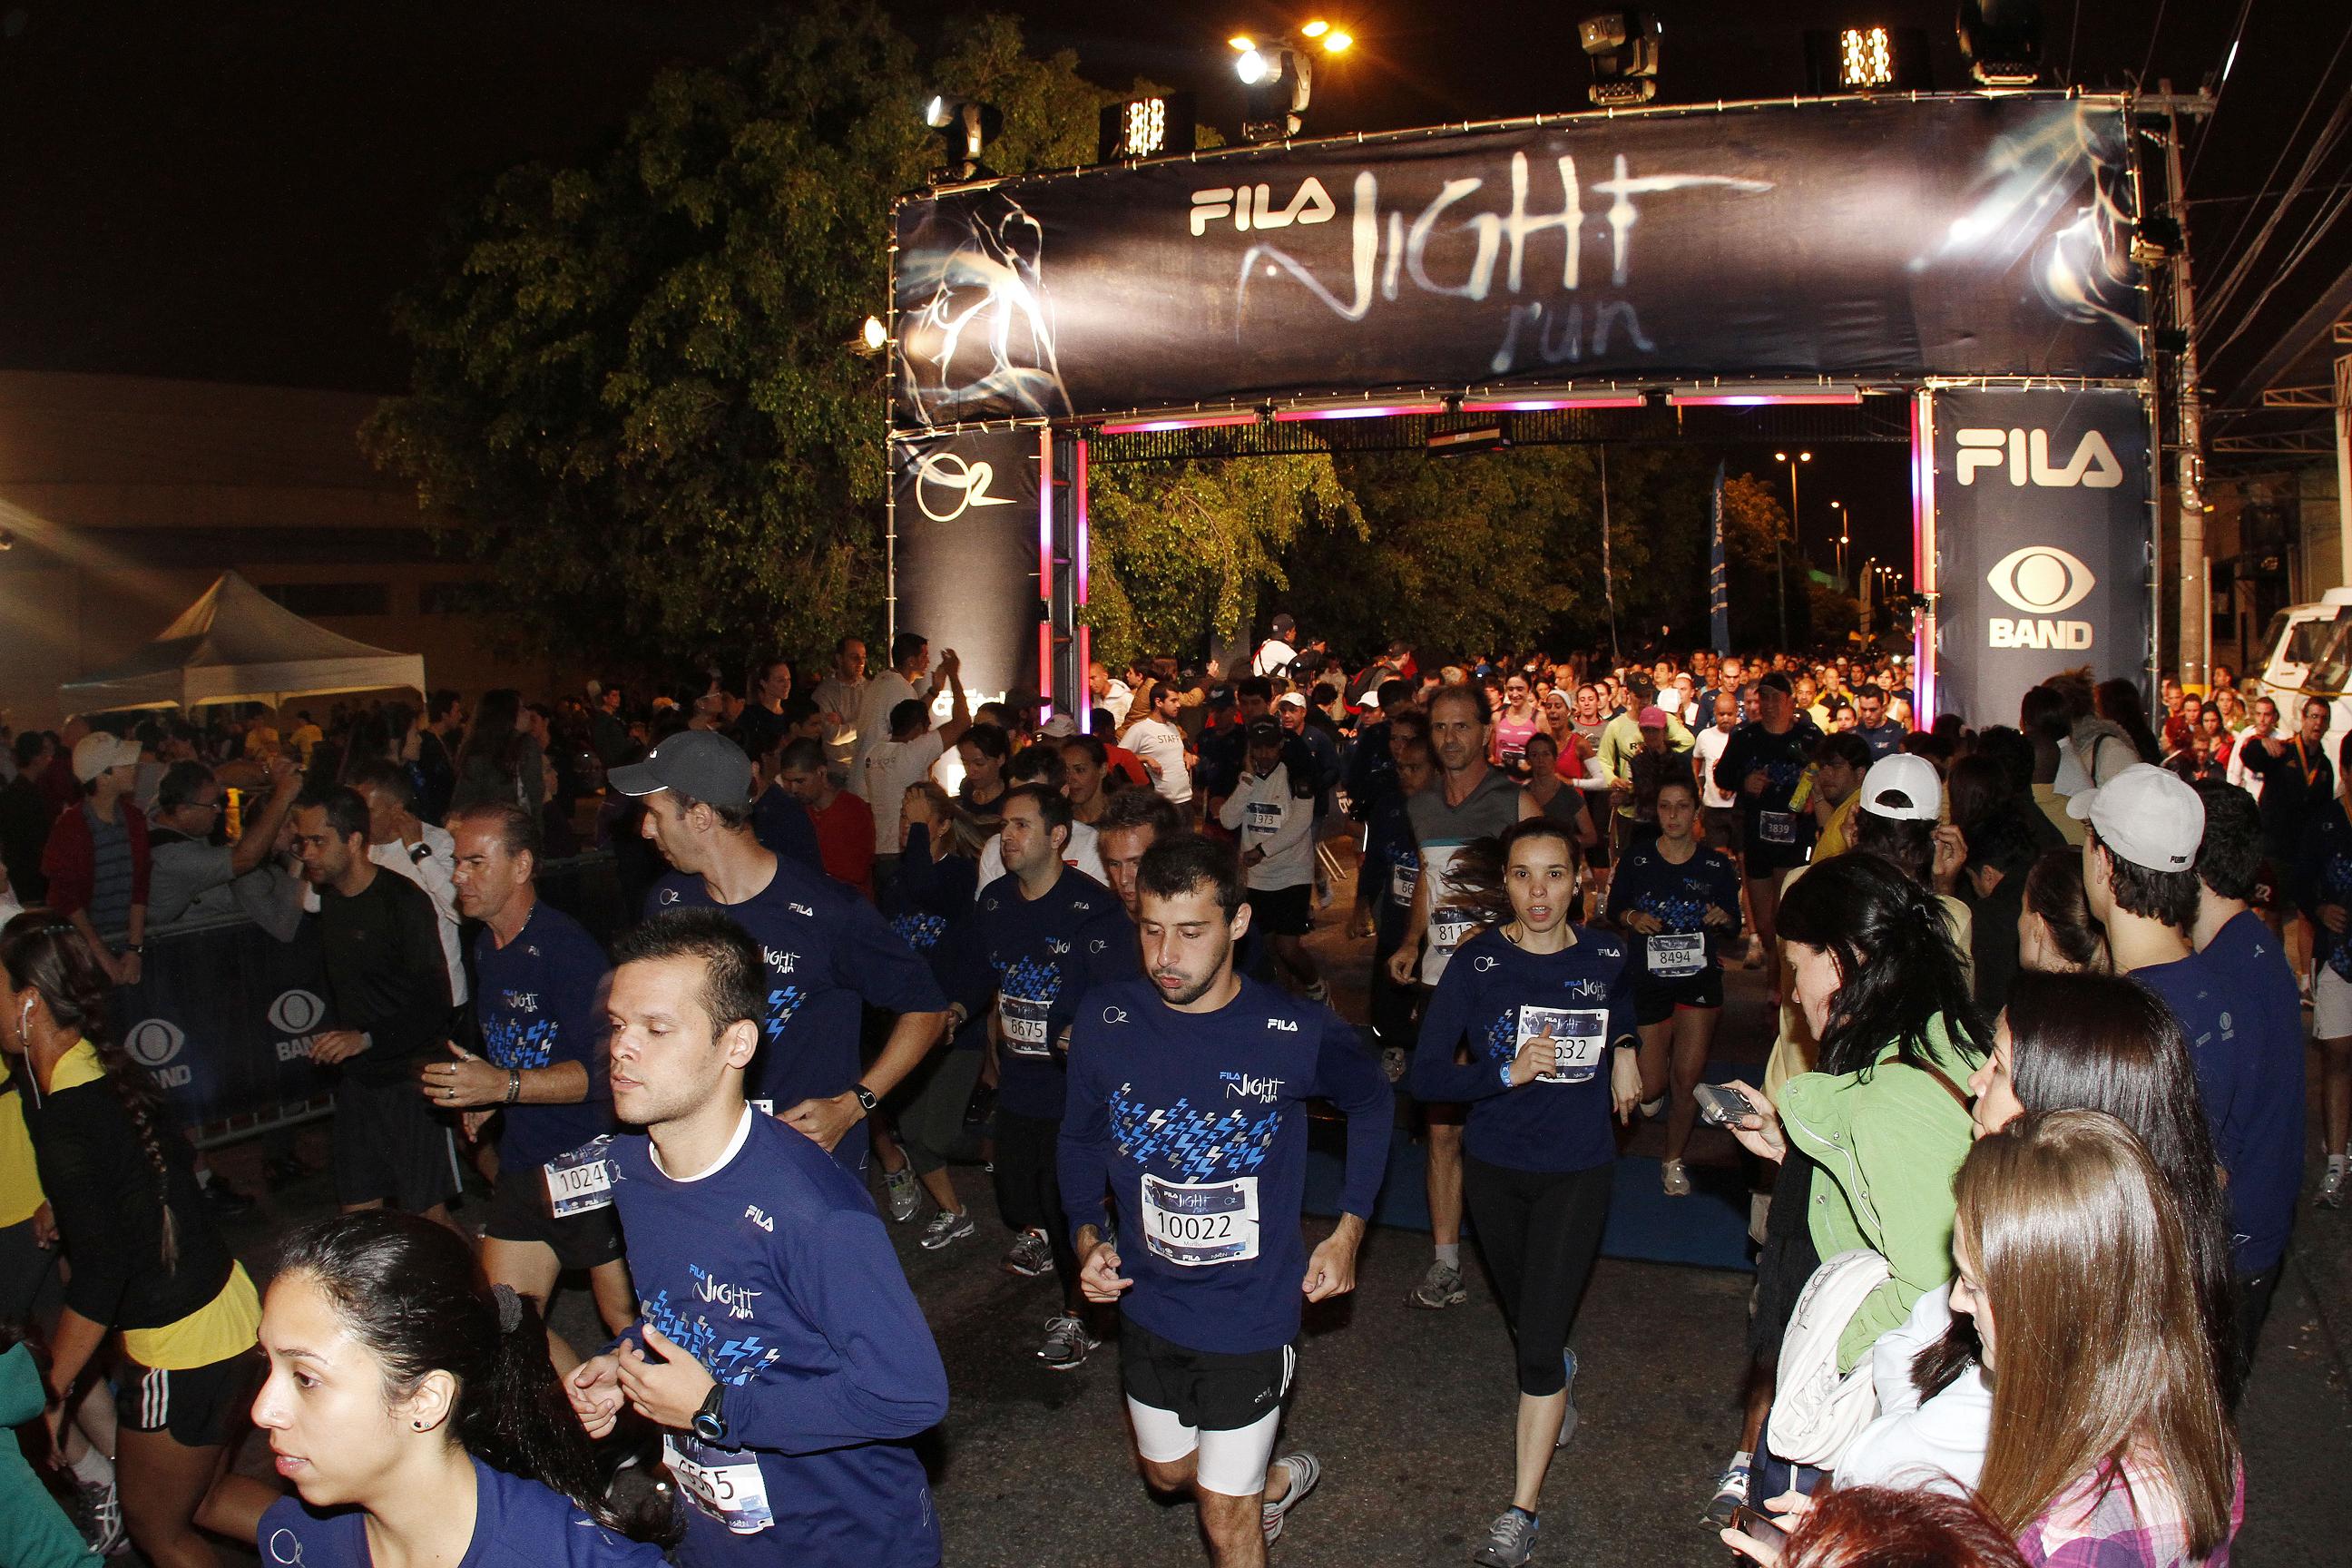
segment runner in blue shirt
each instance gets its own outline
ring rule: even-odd
[[[932,1568],[941,1560],[938,1523],[923,1465],[908,1442],[944,1417],[948,1385],[935,1344],[864,1184],[805,1138],[747,1104],[744,1079],[761,1042],[762,961],[756,942],[722,912],[697,909],[656,917],[620,939],[610,992],[611,1081],[616,1115],[645,1132],[598,1141],[568,1157],[572,1203],[612,1202],[622,1220],[641,1320],[615,1347],[581,1365],[569,1380],[572,1401],[593,1437],[608,1433],[624,1401],[663,1431],[667,1463],[688,1505],[681,1568],[789,1563],[796,1568]]]
[[[1089,991],[1072,1028],[1059,1177],[1088,1300],[1121,1305],[1121,1376],[1146,1481],[1158,1491],[1192,1491],[1215,1563],[1261,1565],[1287,1513],[1317,1484],[1320,1466],[1303,1451],[1270,1463],[1295,1366],[1302,1305],[1352,1290],[1357,1251],[1386,1164],[1393,1092],[1352,1029],[1324,1007],[1237,975],[1233,952],[1250,919],[1233,848],[1187,835],[1153,845],[1138,868],[1143,978]],[[1301,1232],[1309,1098],[1329,1099],[1348,1118],[1341,1215],[1331,1235],[1308,1253]],[[1119,1239],[1104,1240],[1107,1194],[1117,1204]]]
[[[604,988],[609,965],[593,938],[572,918],[536,897],[539,843],[537,816],[509,801],[465,807],[447,825],[454,837],[454,881],[460,913],[482,923],[474,939],[476,978],[472,997],[484,1050],[480,1058],[451,1046],[452,1061],[430,1064],[421,1072],[421,1089],[430,1105],[459,1110],[467,1138],[476,1139],[493,1115],[503,1121],[499,1171],[483,1234],[481,1264],[488,1278],[531,1298],[543,1313],[562,1270],[585,1270],[605,1330],[616,1333],[635,1317],[619,1229],[608,1209],[553,1217],[549,1163],[612,1128],[610,1095],[604,1072]],[[578,1359],[560,1336],[549,1337],[558,1373],[569,1372]]]
[[[267,1434],[278,1472],[297,1489],[261,1514],[256,1544],[266,1568],[368,1568],[379,1562],[462,1564],[464,1568],[662,1568],[662,1548],[645,1541],[660,1521],[623,1517],[606,1499],[598,1462],[578,1424],[568,1418],[537,1309],[507,1286],[478,1287],[472,1256],[456,1233],[417,1216],[374,1209],[310,1221],[281,1241],[259,1328],[268,1374],[251,1407],[255,1425]]]
[[[1459,948],[1430,1000],[1412,1067],[1411,1088],[1421,1098],[1469,1103],[1465,1136],[1466,1205],[1516,1339],[1519,1396],[1515,1494],[1473,1560],[1490,1568],[1521,1568],[1533,1555],[1541,1489],[1554,1453],[1575,1431],[1575,1357],[1567,1343],[1600,1244],[1612,1193],[1615,1145],[1609,1117],[1631,1118],[1642,1091],[1634,1001],[1635,965],[1623,937],[1573,925],[1581,851],[1564,827],[1538,818],[1507,828],[1490,866],[1483,850],[1456,859],[1454,879],[1491,907],[1507,902],[1510,923],[1482,929]]]
[[[763,1045],[751,1077],[751,1100],[815,1141],[855,1173],[864,1172],[869,1142],[865,1119],[943,1037],[947,1005],[928,966],[855,890],[761,849],[750,827],[751,766],[739,747],[716,732],[687,731],[666,739],[640,763],[613,769],[608,781],[620,793],[646,798],[643,831],[675,868],[648,892],[646,914],[700,907],[724,909],[757,942],[765,964]],[[860,1003],[899,1016],[875,1063],[859,1071]]]
[[[1024,784],[1003,795],[1000,841],[1007,873],[982,889],[975,916],[960,933],[950,1016],[959,1026],[970,1016],[988,1016],[988,1037],[997,1061],[999,1095],[994,1127],[994,1159],[1000,1210],[1018,1237],[1003,1261],[1008,1271],[1029,1279],[1054,1273],[1063,1292],[1061,1310],[1048,1319],[1038,1358],[1053,1370],[1075,1370],[1101,1342],[1088,1329],[1077,1283],[1077,1261],[1068,1244],[1056,1174],[1056,1150],[1067,1093],[1063,1051],[1077,1003],[1090,987],[1137,973],[1135,930],[1116,897],[1102,884],[1064,864],[1073,816],[1066,796],[1040,784]]]
[[[1696,841],[1697,787],[1679,776],[1661,785],[1658,799],[1659,838],[1627,850],[1612,881],[1606,905],[1607,921],[1630,938],[1634,956],[1634,994],[1641,1037],[1644,1114],[1667,1111],[1666,1143],[1660,1174],[1666,1195],[1684,1196],[1692,1190],[1682,1159],[1696,1120],[1695,1087],[1704,1073],[1723,1004],[1721,947],[1740,931],[1740,869],[1730,857]]]

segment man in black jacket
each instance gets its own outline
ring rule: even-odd
[[[294,816],[294,847],[306,879],[319,889],[330,1027],[311,1040],[312,1061],[342,1067],[336,1088],[333,1165],[338,1201],[346,1211],[391,1205],[447,1225],[446,1203],[460,1188],[452,1131],[418,1096],[415,1081],[417,1066],[447,1038],[452,1003],[436,913],[429,897],[412,881],[384,873],[367,855],[369,810],[355,791],[339,788],[298,802]]]

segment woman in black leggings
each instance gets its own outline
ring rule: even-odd
[[[1609,1116],[1628,1117],[1639,1102],[1641,1083],[1633,987],[1634,972],[1622,937],[1574,925],[1569,916],[1578,906],[1579,847],[1560,825],[1538,817],[1514,824],[1496,844],[1474,846],[1457,859],[1453,876],[1508,921],[1490,926],[1459,948],[1428,1005],[1412,1068],[1411,1092],[1424,1100],[1469,1103],[1465,1136],[1466,1206],[1516,1340],[1519,1401],[1514,1498],[1472,1560],[1489,1568],[1518,1568],[1533,1555],[1541,1489],[1554,1451],[1573,1435],[1575,1356],[1566,1344],[1599,1247],[1610,1201],[1615,1149]]]

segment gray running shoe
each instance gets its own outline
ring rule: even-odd
[[[2332,1208],[2341,1208],[2345,1203],[2348,1188],[2352,1188],[2352,1167],[2331,1159],[2315,1200],[2316,1205]]]
[[[1052,1248],[1046,1237],[1034,1232],[1024,1232],[1003,1256],[1002,1263],[1006,1271],[1024,1278],[1036,1278],[1050,1272],[1053,1268]]]
[[[1555,1444],[1556,1449],[1564,1447],[1575,1434],[1580,1418],[1574,1398],[1574,1385],[1579,1369],[1579,1360],[1571,1348],[1563,1352],[1565,1380],[1563,1392],[1567,1399],[1562,1424]]]
[[[1751,1489],[1751,1466],[1748,1460],[1736,1458],[1718,1478],[1715,1493],[1702,1517],[1702,1522],[1720,1528],[1730,1528],[1739,1509],[1748,1505]]]
[[[906,1223],[913,1218],[920,1205],[919,1184],[910,1167],[895,1172],[885,1172],[884,1178],[888,1211],[894,1223]]]
[[[1088,1333],[1083,1321],[1074,1314],[1063,1313],[1047,1320],[1045,1339],[1036,1352],[1037,1358],[1052,1370],[1073,1370],[1082,1365],[1091,1351],[1099,1347],[1101,1342]]]
[[[1431,1310],[1440,1310],[1461,1305],[1467,1300],[1461,1269],[1433,1258],[1421,1279],[1407,1296],[1406,1304],[1411,1307]]]
[[[1471,1561],[1484,1568],[1522,1568],[1532,1559],[1532,1550],[1539,1524],[1536,1517],[1513,1506],[1496,1517],[1490,1526],[1489,1539],[1472,1554]]]
[[[1675,1197],[1688,1196],[1693,1189],[1683,1159],[1661,1161],[1662,1185],[1664,1195]]]
[[[969,1211],[961,1212],[942,1210],[936,1214],[920,1234],[918,1244],[926,1250],[938,1250],[974,1233],[977,1225]]]
[[[1286,1513],[1310,1492],[1319,1481],[1320,1465],[1311,1454],[1300,1451],[1285,1456],[1278,1461],[1289,1470],[1291,1480],[1289,1488],[1279,1501],[1265,1504],[1262,1510],[1262,1525],[1265,1541],[1269,1545],[1282,1535]]]

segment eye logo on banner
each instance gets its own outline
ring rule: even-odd
[[[2024,618],[1989,617],[1989,645],[1993,647],[2088,648],[2093,646],[2094,631],[2090,622],[2049,620],[2084,601],[2097,584],[2089,566],[2066,551],[2050,545],[2032,545],[2010,552],[1988,573],[1987,583],[2002,601],[2024,614]]]
[[[124,1050],[140,1065],[152,1070],[163,1067],[178,1056],[184,1043],[184,1032],[167,1018],[147,1018],[131,1028],[123,1038]]]
[[[307,989],[294,988],[282,993],[273,1003],[268,1013],[268,1021],[274,1029],[288,1035],[302,1035],[312,1031],[323,1019],[326,1011],[323,1000]]]
[[[2006,468],[2011,484],[2021,487],[2113,489],[2124,483],[2124,470],[2108,443],[2097,430],[2085,431],[2069,462],[2063,468],[2051,466],[2047,429],[1960,428],[1958,432],[1958,482],[1962,486],[1972,486],[1979,469]]]
[[[918,460],[915,490],[918,506],[926,517],[940,522],[954,521],[973,508],[1013,505],[1012,498],[991,495],[990,489],[994,479],[993,465],[986,460],[969,461],[952,451],[926,454]],[[953,504],[943,511],[936,502],[945,506],[951,500]]]

